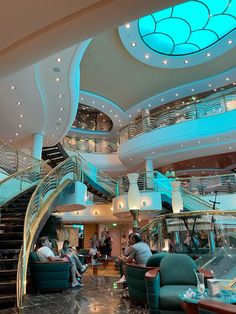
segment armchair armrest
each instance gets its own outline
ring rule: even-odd
[[[223,314],[235,314],[236,312],[236,305],[230,304],[226,304],[222,302],[215,301],[209,300],[200,300],[198,303],[199,314],[200,312],[201,314],[201,309],[207,310],[208,311],[212,311],[212,313]]]
[[[145,274],[145,279],[146,281],[150,281],[156,279],[158,275],[160,269],[159,268],[155,268],[150,270]]]
[[[200,272],[204,274],[204,283],[206,287],[207,285],[207,280],[210,279],[214,278],[214,277],[213,273],[209,271],[202,268],[200,268],[199,271]]]

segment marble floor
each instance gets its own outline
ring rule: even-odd
[[[85,286],[81,288],[67,289],[67,292],[33,295],[27,295],[25,299],[25,308],[19,312],[13,310],[3,311],[0,310],[0,314],[11,314],[15,313],[30,314],[28,313],[37,314],[66,314],[71,313],[90,314],[94,313],[101,314],[123,314],[127,313],[134,314],[147,314],[148,310],[143,306],[135,304],[128,299],[128,290],[119,285],[116,284],[117,278],[113,277],[95,276],[85,276],[83,282]]]

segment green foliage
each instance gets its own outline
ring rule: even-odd
[[[64,226],[62,222],[62,218],[54,215],[51,215],[48,219],[43,228],[40,234],[40,236],[47,236],[51,239],[55,239],[58,240],[57,233],[57,231],[63,230],[64,228]]]

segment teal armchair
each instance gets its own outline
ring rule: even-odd
[[[30,264],[29,262],[30,269],[30,280],[34,291],[37,292],[43,290],[64,289],[68,288],[69,279],[70,273],[70,262],[40,262],[37,256],[37,252],[30,252]]]
[[[148,260],[146,264],[147,265],[142,265],[134,264],[130,263],[126,264],[126,277],[130,299],[138,303],[147,303],[145,276],[146,272],[151,270],[154,269],[160,269],[158,268],[162,259],[167,253],[154,253]]]
[[[152,270],[146,273],[145,278],[147,293],[147,300],[149,307],[149,314],[163,314],[184,313],[180,305],[179,293],[185,291],[189,288],[196,288],[197,283],[195,274],[196,266],[195,262],[188,256],[183,254],[178,254],[172,253],[165,256],[161,261],[159,271],[155,270]]]

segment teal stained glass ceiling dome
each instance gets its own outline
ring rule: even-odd
[[[155,54],[162,55],[162,57],[181,57],[185,58],[185,64],[190,64],[186,57],[210,49],[207,53],[208,58],[216,47],[217,49],[217,44],[225,39],[227,44],[225,48],[221,46],[221,53],[213,54],[214,57],[230,49],[234,46],[234,42],[236,25],[236,0],[193,0],[151,14],[131,23],[129,23],[119,28],[119,32],[123,43],[132,54],[141,61],[138,50],[143,49],[142,62],[154,65],[152,60]],[[127,34],[129,39],[128,48],[126,38]],[[168,61],[161,60],[166,66]]]

